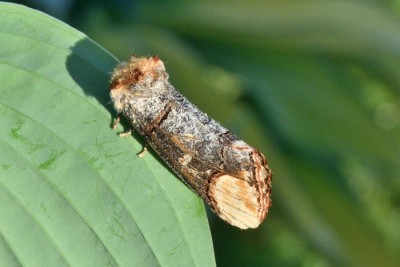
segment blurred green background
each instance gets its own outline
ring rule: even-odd
[[[265,222],[256,230],[241,231],[228,225],[210,213],[209,218],[218,266],[400,266],[400,103],[400,0],[330,1],[171,1],[164,3],[156,1],[28,0],[10,2],[21,3],[54,16],[85,33],[120,59],[125,60],[131,55],[159,55],[163,60],[176,88],[203,110],[232,130],[246,141],[264,152],[274,173],[273,186],[273,206]]]

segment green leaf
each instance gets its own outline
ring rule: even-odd
[[[187,188],[161,163],[149,152],[143,159],[136,156],[143,145],[134,138],[121,138],[109,127],[114,114],[108,95],[108,81],[110,73],[117,63],[116,59],[83,34],[49,16],[18,5],[0,3],[0,38],[2,45],[0,52],[0,211],[0,266],[158,266],[215,266],[210,230],[202,201]]]

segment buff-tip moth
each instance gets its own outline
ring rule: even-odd
[[[271,198],[271,187],[272,173],[263,154],[243,141],[202,112],[177,91],[170,83],[163,63],[158,56],[145,58],[131,57],[130,61],[119,64],[113,72],[110,83],[110,94],[114,107],[119,114],[123,114],[154,150],[188,186],[206,201],[214,212],[221,218],[230,224],[243,229],[258,227],[265,218],[272,203]]]

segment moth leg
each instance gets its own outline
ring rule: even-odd
[[[120,114],[118,114],[114,121],[114,123],[112,125],[112,129],[115,130],[116,130],[117,127],[120,122]]]
[[[121,118],[120,114],[118,114],[114,121],[113,126],[112,124],[112,129],[115,130],[116,130],[117,127],[120,122]],[[121,137],[125,137],[128,136],[132,134],[132,129],[128,130],[130,131],[123,132],[118,134],[120,138]]]
[[[118,136],[121,137],[126,137],[131,135],[132,133],[132,129],[129,130],[125,132],[119,133]]]
[[[145,155],[148,150],[147,149],[147,145],[145,144],[142,149],[137,155],[141,158]]]

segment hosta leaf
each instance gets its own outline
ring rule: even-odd
[[[134,138],[120,138],[110,127],[111,119],[115,114],[109,101],[107,88],[110,72],[117,63],[116,59],[83,34],[47,15],[14,4],[0,3],[0,81],[0,266],[22,265],[27,266],[173,266],[210,266],[215,265],[209,228],[202,201],[189,190],[151,153],[147,153],[143,159],[136,156],[143,145]]]

